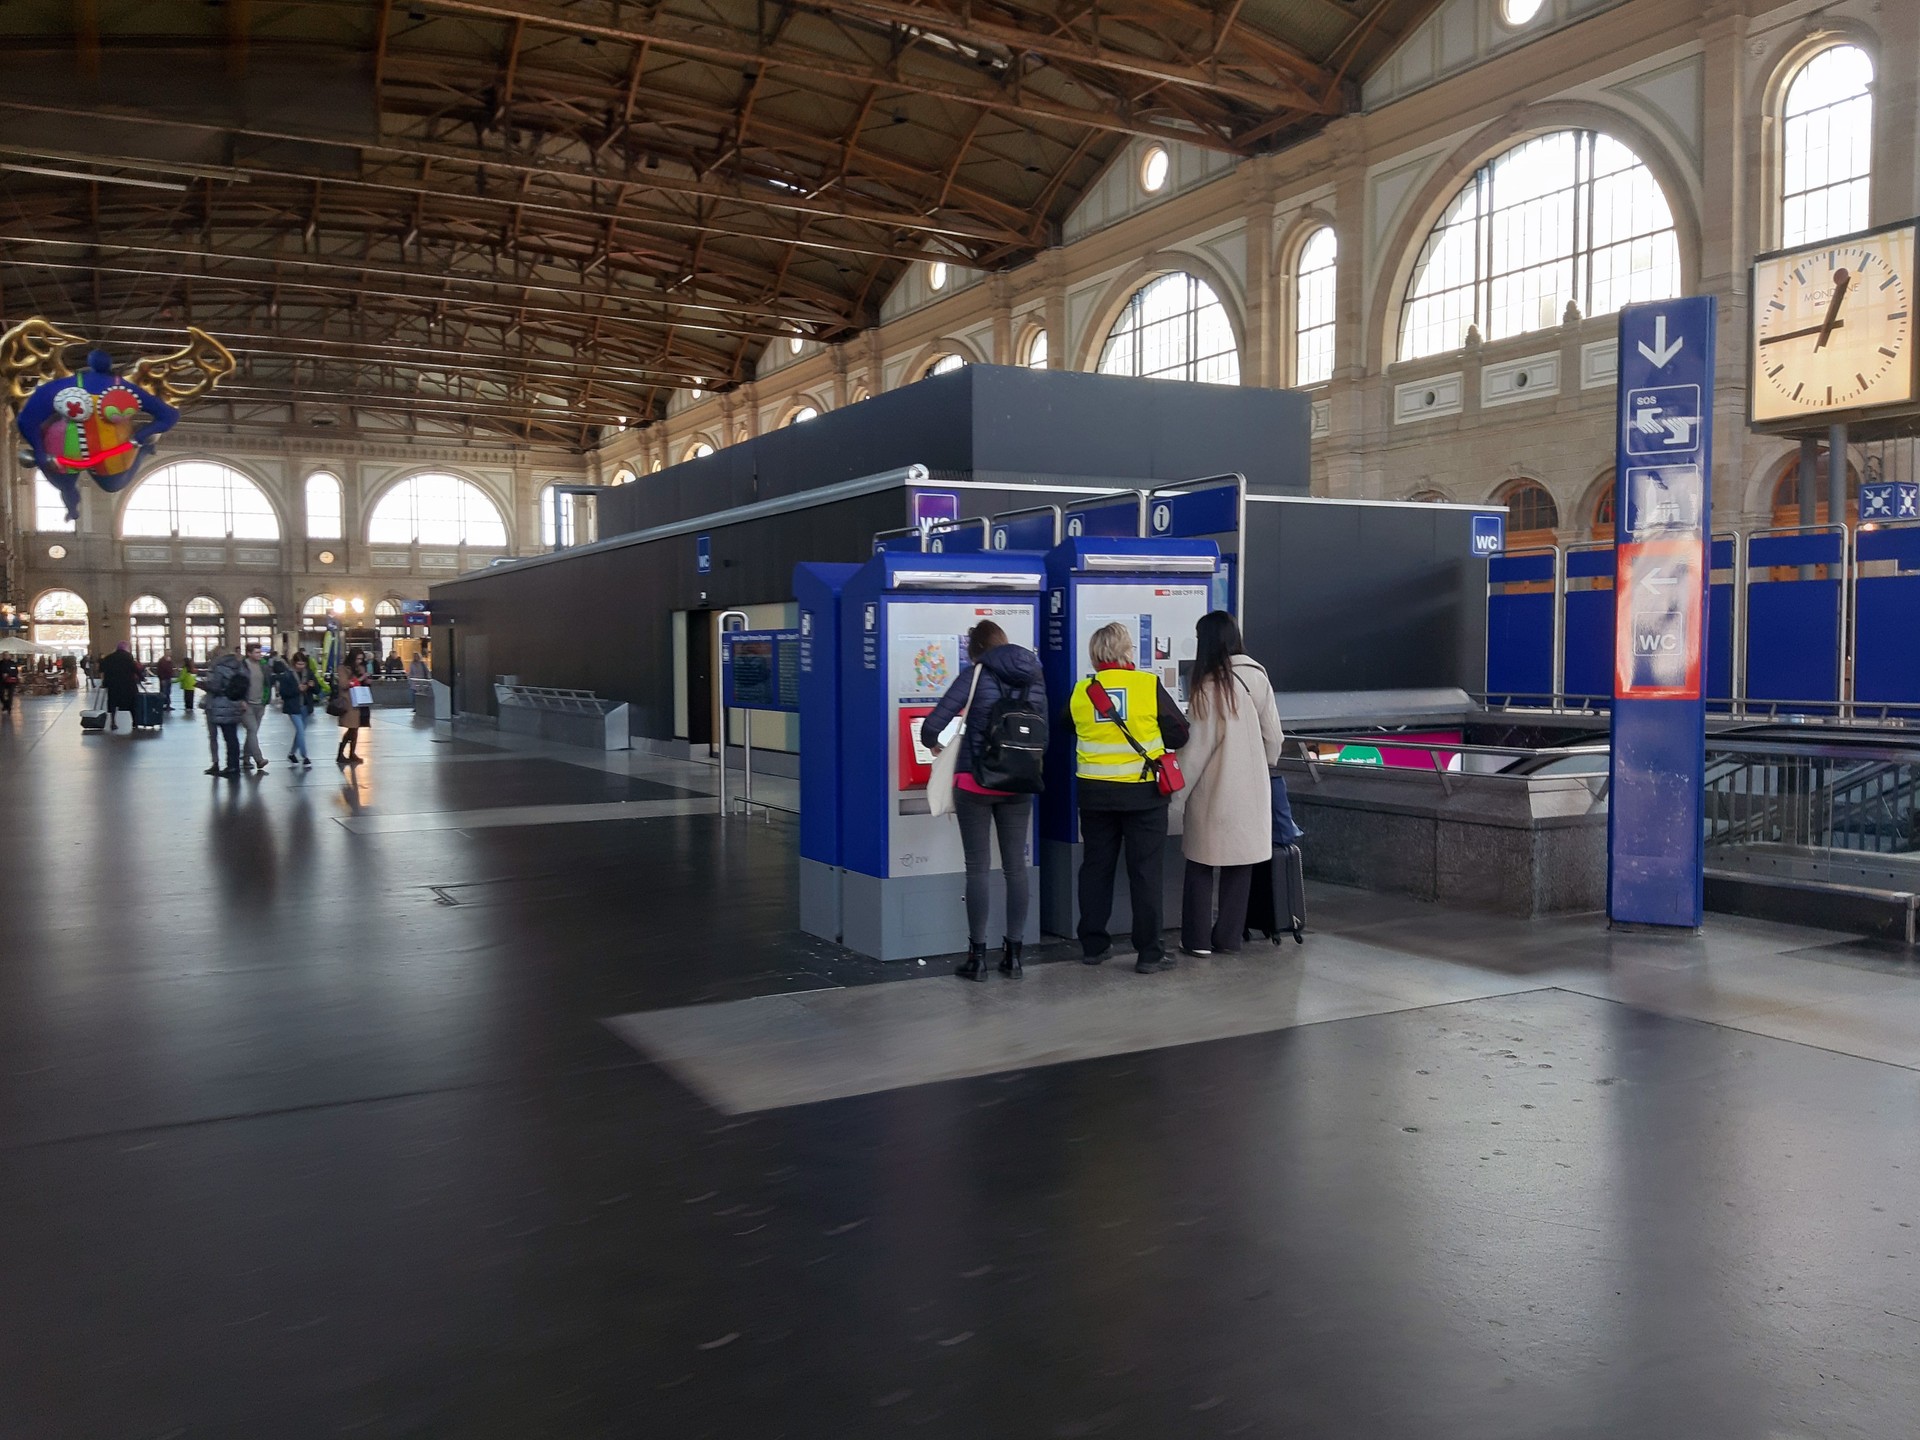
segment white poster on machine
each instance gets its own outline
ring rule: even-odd
[[[895,716],[888,732],[887,766],[891,782],[889,875],[894,876],[959,873],[965,869],[957,825],[951,816],[932,816],[927,789],[934,756],[921,737],[921,724],[967,667],[967,632],[984,619],[997,623],[1011,642],[1032,649],[1036,642],[1036,611],[1032,601],[977,602],[971,601],[889,600],[886,618],[888,700]],[[948,741],[958,738],[959,722],[948,727]]]
[[[1090,675],[1089,643],[1093,634],[1110,622],[1125,624],[1134,642],[1136,667],[1155,674],[1184,710],[1187,705],[1187,687],[1197,645],[1196,622],[1213,607],[1207,583],[1171,584],[1136,581],[1107,583],[1083,581],[1077,586],[1075,626],[1075,672]]]

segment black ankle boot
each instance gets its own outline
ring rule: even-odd
[[[954,970],[957,977],[967,980],[984,981],[987,947],[986,943],[970,943],[966,960]]]
[[[1022,958],[1023,950],[1023,942],[1007,938],[1003,944],[1003,953],[998,968],[1001,974],[1013,979],[1020,979],[1023,974]]]

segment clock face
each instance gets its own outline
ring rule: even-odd
[[[1915,231],[1909,228],[1836,240],[1757,262],[1754,268],[1752,408],[1754,423],[1817,418],[1914,401],[1915,393],[1912,298]]]

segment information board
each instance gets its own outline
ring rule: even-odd
[[[1621,313],[1619,330],[1616,483],[1614,703],[1611,714],[1608,914],[1614,923],[1697,928],[1703,920],[1704,840],[1704,705],[1702,697],[1709,574],[1711,439],[1717,303],[1711,296],[1629,306]]]
[[[794,713],[799,711],[799,690],[803,633],[798,629],[736,630],[722,634],[723,698],[728,708]]]

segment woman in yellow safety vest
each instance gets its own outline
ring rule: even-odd
[[[1079,876],[1079,934],[1085,964],[1102,964],[1112,944],[1107,925],[1111,914],[1116,865],[1124,846],[1132,912],[1132,936],[1138,974],[1173,968],[1162,937],[1162,855],[1168,830],[1168,798],[1160,793],[1153,761],[1188,742],[1188,721],[1154,672],[1135,669],[1135,639],[1126,625],[1114,621],[1095,632],[1088,645],[1095,674],[1076,685],[1067,708],[1077,736],[1076,783],[1083,858]]]

